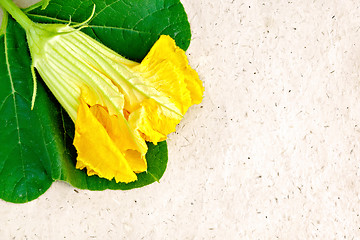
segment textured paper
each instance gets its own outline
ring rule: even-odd
[[[230,0],[219,1],[201,0],[183,0],[193,31],[192,43],[187,53],[191,64],[198,72],[205,85],[205,98],[202,104],[191,108],[174,134],[170,135],[168,168],[160,182],[137,190],[93,192],[74,189],[65,183],[57,182],[40,198],[28,204],[18,205],[0,202],[0,239],[225,239],[358,239],[360,235],[360,203],[359,199],[360,175],[360,85],[359,81],[360,65],[360,6],[358,1],[309,1],[252,1]]]

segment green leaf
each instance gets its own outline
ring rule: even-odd
[[[144,186],[160,179],[165,171],[167,162],[167,149],[166,142],[162,142],[155,145],[148,143],[149,150],[146,156],[148,163],[148,171],[138,175],[138,181],[129,184],[117,183],[94,176],[90,177],[83,171],[75,169],[76,151],[72,144],[74,133],[74,124],[38,76],[38,92],[34,110],[30,110],[32,91],[33,86],[30,68],[31,62],[24,31],[10,18],[4,35],[0,36],[0,198],[11,202],[20,203],[30,201],[38,197],[48,189],[53,181],[58,180],[66,181],[78,188],[95,190],[112,189],[130,189]],[[190,40],[190,30],[186,14],[179,0],[125,0],[111,1],[97,0],[87,1],[72,0],[68,1],[52,0],[45,10],[36,9],[29,11],[30,17],[39,22],[63,22],[71,18],[73,22],[81,22],[88,18],[95,2],[96,6],[95,16],[91,21],[85,31],[119,53],[133,60],[141,60],[161,34],[167,34],[176,39],[178,45],[184,49],[188,47]]]
[[[190,44],[191,34],[189,23],[183,6],[179,0],[110,0],[104,1],[94,0],[84,0],[80,1],[76,0],[65,1],[61,0],[52,0],[45,10],[36,9],[27,13],[34,21],[52,23],[57,22],[68,23],[71,18],[71,23],[79,23],[84,21],[90,16],[95,3],[96,9],[94,16],[88,24],[89,28],[84,30],[87,34],[108,46],[123,56],[139,61],[143,59],[151,47],[159,37],[161,35],[170,35],[182,49],[186,50]]]
[[[32,81],[30,69],[30,60],[24,32],[13,20],[9,19],[7,29],[4,35],[0,37],[0,137],[0,197],[6,201],[17,202],[25,202],[36,198],[47,190],[53,181],[52,176],[52,169],[51,154],[49,147],[53,138],[47,130],[51,130],[52,123],[42,117],[42,112],[47,104],[53,104],[46,99],[44,88],[40,85],[38,101],[45,104],[39,104],[35,107],[34,111],[30,111],[30,104],[32,92]]]

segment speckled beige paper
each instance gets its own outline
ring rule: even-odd
[[[0,201],[0,239],[360,239],[360,147],[360,2],[353,0],[254,1],[230,0],[215,1],[207,0],[182,0],[189,16],[193,34],[191,45],[187,53],[191,64],[198,72],[206,88],[203,104],[191,108],[175,133],[169,136],[169,162],[167,171],[161,181],[141,189],[126,191],[112,191],[94,192],[77,190],[65,183],[57,182],[40,198],[27,204],[16,205]],[[22,0],[17,2],[30,4],[30,1]]]

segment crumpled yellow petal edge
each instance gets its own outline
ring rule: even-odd
[[[203,85],[196,71],[192,69],[189,65],[187,57],[184,51],[177,46],[175,42],[170,36],[162,35],[152,48],[148,54],[140,64],[132,67],[132,70],[139,73],[143,81],[149,88],[156,89],[158,96],[155,98],[147,98],[140,103],[139,109],[130,114],[129,119],[130,124],[137,128],[144,136],[144,140],[155,143],[166,140],[167,135],[175,131],[175,127],[180,121],[190,106],[201,102],[204,90]]]
[[[91,110],[84,100],[81,100],[78,112],[75,128],[75,134],[74,143],[78,154],[76,168],[80,169],[87,168],[87,174],[90,176],[95,174],[103,178],[111,180],[115,178],[116,182],[123,182],[128,183],[137,180],[137,176],[131,168],[125,157],[119,148],[111,138],[104,127],[91,111]]]

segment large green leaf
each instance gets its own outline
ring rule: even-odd
[[[90,16],[95,3],[96,11],[89,24],[89,28],[83,31],[89,35],[115,50],[123,56],[136,60],[142,60],[156,40],[162,35],[170,35],[182,49],[186,50],[190,43],[191,34],[188,19],[183,7],[179,0],[105,0],[101,1],[97,0],[72,0],[68,1],[64,0],[52,0],[45,10],[36,9],[29,12],[28,15],[34,20],[41,22],[59,22],[68,23],[70,19],[74,23],[82,22]]]
[[[85,172],[75,169],[76,151],[72,144],[74,132],[73,123],[38,76],[38,92],[34,110],[30,111],[30,104],[32,92],[32,81],[30,69],[31,62],[24,32],[18,24],[10,18],[4,35],[0,36],[0,198],[11,202],[20,203],[30,201],[38,197],[48,189],[53,181],[58,180],[66,181],[78,188],[95,190],[112,189],[129,189],[144,186],[160,179],[165,171],[167,162],[167,151],[166,142],[162,142],[155,146],[148,142],[149,150],[146,156],[148,163],[148,172],[138,174],[138,181],[128,184],[116,183],[96,176],[88,177]],[[167,34],[173,37],[184,50],[188,47],[190,40],[190,31],[185,12],[179,0],[125,0],[111,1],[97,0],[87,1],[72,0],[68,1],[52,0],[44,12],[40,8],[30,11],[29,15],[38,22],[57,22],[66,21],[71,16],[72,22],[82,22],[90,15],[94,2],[96,6],[96,12],[86,32],[116,51],[131,59],[138,60],[142,58],[161,34]]]
[[[0,150],[0,197],[5,200],[13,202],[25,202],[33,199],[37,197],[48,189],[53,181],[51,173],[51,155],[49,145],[51,141],[51,137],[47,131],[50,127],[52,123],[42,118],[41,112],[39,108],[44,108],[48,101],[43,101],[45,93],[43,88],[39,88],[39,99],[43,104],[37,104],[33,112],[30,111],[31,85],[30,60],[26,42],[24,32],[17,27],[13,21],[9,21],[6,33],[0,39]]]

